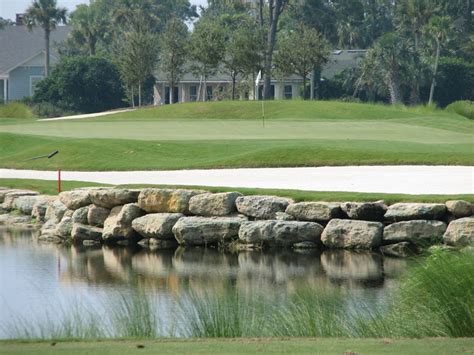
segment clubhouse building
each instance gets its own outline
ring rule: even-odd
[[[220,70],[217,74],[207,78],[205,83],[203,79],[194,75],[190,71],[184,74],[178,84],[174,87],[173,98],[173,103],[179,103],[199,101],[214,101],[223,99],[229,97],[232,86],[232,81],[230,75]],[[322,71],[320,80],[329,80],[346,69],[357,67],[360,62],[365,56],[366,50],[357,49],[355,50],[334,50],[331,54],[329,62],[326,64]],[[302,77],[292,75],[284,78],[272,78],[271,87],[271,95],[272,99],[292,99],[301,97],[303,82]],[[156,79],[154,94],[154,105],[170,104],[170,88],[165,74],[157,71],[155,75]],[[262,80],[257,91],[254,88],[254,81],[251,79],[242,80],[241,78],[237,80],[237,97],[241,99],[247,99],[254,100],[262,97],[263,84]],[[307,80],[313,84],[314,80]],[[311,85],[311,92],[313,92],[313,85]],[[206,95],[205,100],[201,95]]]

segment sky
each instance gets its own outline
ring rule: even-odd
[[[0,17],[8,19],[14,20],[16,13],[23,13],[26,9],[32,2],[32,0],[0,0]],[[57,0],[59,6],[67,7],[69,11],[73,11],[78,4],[89,3],[89,0]],[[206,5],[208,0],[190,0],[191,3],[195,5]]]

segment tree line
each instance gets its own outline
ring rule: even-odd
[[[302,98],[344,98],[348,100],[379,101],[413,104],[439,102],[444,105],[453,98],[473,99],[474,93],[469,81],[474,79],[474,39],[472,23],[472,4],[470,0],[260,0],[252,2],[223,0],[208,0],[208,6],[198,9],[186,0],[95,0],[86,5],[79,5],[68,17],[68,24],[73,27],[70,37],[59,49],[65,60],[76,57],[100,57],[115,66],[122,82],[125,95],[132,106],[148,101],[157,68],[171,89],[176,86],[186,72],[190,72],[202,80],[201,91],[197,95],[200,100],[206,101],[206,80],[218,72],[226,73],[232,83],[228,97],[235,100],[244,92],[255,90],[253,83],[259,71],[263,73],[263,98],[270,99],[271,79],[295,74],[303,80]],[[367,53],[357,68],[344,71],[331,81],[320,82],[321,69],[330,59],[332,49],[367,49]],[[47,35],[59,22],[65,22],[65,10],[57,6],[56,0],[35,0],[27,11],[27,24],[41,26]],[[456,86],[449,80],[454,77],[460,78]],[[174,101],[173,90],[170,90],[170,102]]]

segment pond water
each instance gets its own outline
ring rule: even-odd
[[[0,229],[0,338],[11,338],[11,325],[21,321],[40,322],[47,319],[58,320],[79,303],[95,309],[99,312],[106,312],[105,304],[113,297],[140,290],[158,300],[160,317],[164,324],[177,322],[173,314],[173,306],[179,300],[186,300],[190,292],[203,291],[216,292],[230,288],[236,288],[244,292],[258,290],[269,296],[289,295],[304,287],[315,289],[335,288],[349,290],[350,303],[354,306],[361,299],[383,305],[390,290],[397,286],[400,278],[406,271],[417,264],[417,260],[390,258],[372,252],[328,251],[291,251],[243,251],[236,253],[227,253],[211,248],[199,248],[158,251],[152,251],[138,247],[133,248],[98,246],[92,247],[64,246],[39,242],[34,237],[35,231],[5,229]]]

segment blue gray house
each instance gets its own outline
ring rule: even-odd
[[[5,102],[21,99],[34,93],[35,87],[38,81],[44,78],[45,49],[44,33],[41,28],[34,28],[31,32],[24,26],[7,26],[0,31],[0,100]],[[51,33],[51,49],[50,53],[51,65],[53,65],[57,62],[59,57],[54,44],[64,41],[71,30],[69,26],[61,26]]]

